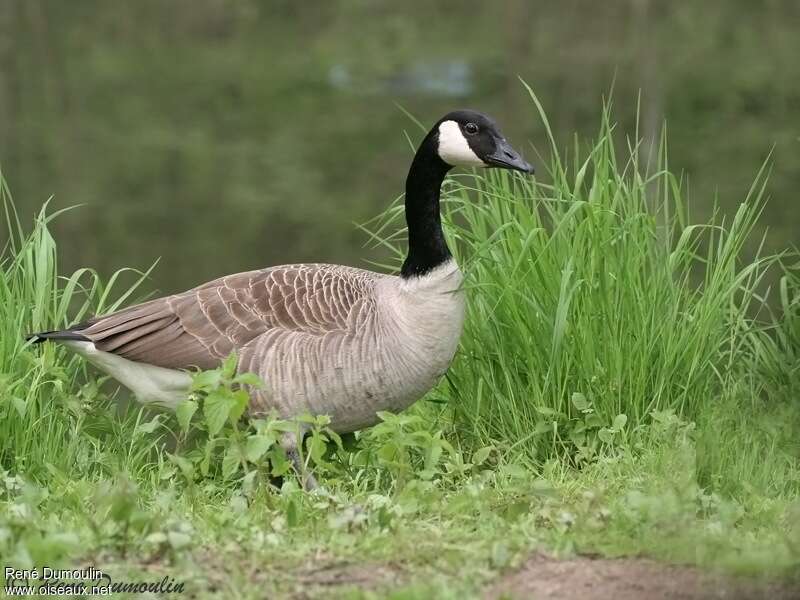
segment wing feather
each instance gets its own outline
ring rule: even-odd
[[[291,265],[230,275],[207,283],[186,292],[157,299],[94,319],[73,329],[94,343],[97,348],[136,361],[169,368],[214,368],[232,351],[240,349],[264,333],[275,330],[294,331],[317,335],[346,330],[354,325],[353,312],[359,313],[369,301],[374,283],[381,275],[358,269],[333,265],[314,264],[310,265]]]

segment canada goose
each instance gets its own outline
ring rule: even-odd
[[[496,167],[530,173],[534,171],[506,141],[491,118],[471,109],[448,113],[434,125],[418,147],[406,180],[405,211],[408,228],[408,254],[398,277],[345,266],[322,264],[284,265],[226,276],[182,293],[159,298],[93,319],[65,330],[36,333],[31,338],[61,342],[131,390],[139,401],[174,407],[185,397],[191,382],[190,369],[216,368],[233,350],[239,355],[238,371],[257,373],[266,386],[252,392],[248,412],[252,416],[274,411],[284,419],[306,412],[329,415],[335,432],[350,432],[376,423],[378,411],[401,411],[429,391],[447,369],[455,353],[462,328],[464,301],[460,287],[462,276],[446,244],[440,221],[440,187],[448,171],[455,166]],[[296,462],[295,441],[287,437],[283,444]]]

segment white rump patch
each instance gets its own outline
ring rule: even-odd
[[[138,402],[156,404],[174,410],[179,402],[187,397],[188,390],[191,384],[191,375],[186,372],[133,361],[108,352],[97,350],[94,343],[81,341],[64,341],[64,345],[82,356],[99,369],[110,375],[133,392]]]
[[[439,126],[439,141],[438,152],[440,157],[447,163],[452,166],[478,166],[485,167],[486,165],[473,151],[462,133],[458,124],[454,120],[443,121]]]

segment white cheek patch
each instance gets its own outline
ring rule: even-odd
[[[484,167],[487,165],[473,152],[458,125],[455,121],[444,121],[439,126],[439,141],[438,152],[441,159],[451,166],[479,166]]]

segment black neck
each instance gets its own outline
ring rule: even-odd
[[[409,247],[407,256],[401,270],[401,276],[405,278],[424,275],[451,258],[451,254],[445,240],[441,225],[440,210],[440,189],[445,176],[451,167],[440,158],[437,152],[438,141],[434,130],[425,139],[420,146],[413,160],[406,182],[405,205],[405,213],[408,230]]]

